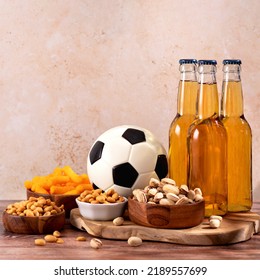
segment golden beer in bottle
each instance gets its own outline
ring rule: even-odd
[[[169,177],[174,179],[177,185],[187,184],[187,135],[188,129],[195,117],[196,111],[196,102],[198,87],[196,72],[196,66],[197,60],[193,59],[180,59],[179,64],[180,78],[178,90],[177,103],[177,113],[170,126],[169,133],[169,152],[168,156],[169,160]]]
[[[225,215],[227,211],[227,160],[227,134],[224,126],[220,119],[218,94],[216,78],[216,66],[217,62],[214,60],[198,60],[198,80],[199,86],[197,102],[196,118],[189,128],[187,141],[188,147],[188,184],[190,188],[201,188],[205,202],[205,216],[216,215]]]
[[[228,211],[232,212],[249,211],[252,206],[252,132],[249,124],[245,118],[243,110],[243,95],[240,75],[241,65],[241,60],[225,59],[223,62],[223,78],[221,104],[221,119],[227,131],[228,147],[227,159],[228,165]]]

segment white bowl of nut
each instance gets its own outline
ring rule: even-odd
[[[178,187],[173,180],[169,178],[165,178],[160,181],[152,178],[148,186],[143,189],[137,189],[133,191],[133,197],[128,199],[128,211],[130,220],[137,224],[150,227],[165,228],[187,228],[199,225],[204,220],[205,207],[205,203],[200,189],[189,190],[189,188],[185,185]]]
[[[43,197],[31,197],[27,200],[18,202],[8,205],[3,213],[2,218],[5,229],[10,232],[26,234],[35,234],[50,233],[56,230],[61,230],[65,223],[65,212],[64,205],[58,206],[52,201]]]
[[[100,189],[89,191],[84,191],[80,196],[76,198],[76,202],[79,208],[80,214],[85,218],[90,220],[105,221],[112,220],[117,217],[123,216],[127,203],[127,198],[119,195],[114,189],[110,189],[104,192]]]

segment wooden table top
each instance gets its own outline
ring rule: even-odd
[[[260,260],[260,234],[255,235],[248,241],[230,245],[222,246],[196,246],[178,245],[169,243],[144,241],[142,245],[138,247],[130,247],[127,243],[127,241],[102,239],[103,244],[102,248],[97,250],[90,247],[89,243],[92,237],[87,233],[75,228],[67,221],[63,230],[61,231],[64,244],[48,243],[44,246],[34,246],[34,239],[43,237],[45,235],[34,235],[14,234],[6,231],[3,226],[2,219],[2,213],[8,204],[14,201],[2,200],[0,203],[0,211],[1,215],[0,222],[0,259],[3,260],[136,260],[141,259],[160,260],[164,259],[169,260],[224,260],[228,259],[235,260],[239,259],[248,260]],[[253,206],[252,210],[260,215],[260,201],[256,201]],[[88,241],[84,242],[76,241],[77,236],[85,236]]]

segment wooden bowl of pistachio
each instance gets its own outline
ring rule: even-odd
[[[169,178],[165,178],[160,181],[152,178],[148,186],[143,189],[137,189],[133,191],[133,196],[128,198],[128,214],[131,221],[139,225],[150,227],[171,229],[190,228],[198,225],[203,221],[205,213],[205,203],[200,189],[198,188],[191,190],[185,185],[178,187],[173,180]]]

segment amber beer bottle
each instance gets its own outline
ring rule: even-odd
[[[198,60],[198,80],[199,86],[197,102],[196,118],[189,128],[187,141],[188,147],[188,162],[189,166],[188,173],[188,184],[190,188],[201,188],[205,202],[205,216],[216,215],[225,215],[227,211],[227,163],[226,159],[227,155],[227,134],[224,126],[220,119],[218,94],[216,76],[216,66],[217,62],[214,60]]]
[[[245,117],[243,111],[243,95],[240,75],[241,65],[241,60],[225,59],[223,62],[223,78],[221,104],[221,119],[227,131],[228,147],[227,159],[228,165],[228,211],[232,212],[249,211],[252,206],[252,134],[250,126]]]
[[[180,79],[179,83],[177,101],[177,113],[170,126],[169,133],[169,177],[174,179],[177,185],[187,184],[187,135],[188,129],[195,117],[196,111],[196,102],[198,87],[196,72],[196,68],[197,60],[193,59],[180,59],[179,62]]]

